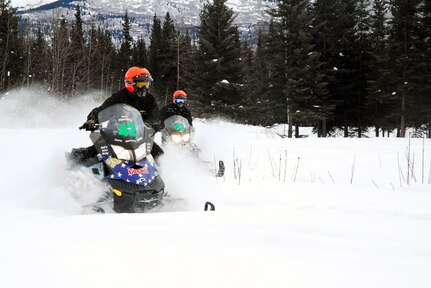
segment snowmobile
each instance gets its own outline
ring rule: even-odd
[[[200,158],[199,155],[200,150],[197,145],[192,142],[194,129],[189,123],[187,119],[179,115],[174,115],[164,120],[164,128],[160,131],[162,135],[162,144],[170,143],[175,145],[198,159],[202,163],[206,165],[212,166],[212,162],[205,161]],[[217,177],[223,177],[225,169],[224,162],[220,160],[218,164],[218,169],[215,175]]]
[[[162,143],[171,143],[183,149],[197,157],[198,157],[199,150],[197,146],[191,141],[192,139],[193,127],[191,127],[187,119],[179,115],[174,115],[164,120],[164,129],[161,130],[162,139]]]
[[[140,213],[163,205],[163,201],[165,185],[157,170],[155,162],[150,153],[154,140],[155,130],[142,120],[141,112],[126,104],[115,104],[99,112],[98,117],[99,122],[96,126],[96,130],[91,132],[90,137],[98,153],[96,157],[87,161],[84,165],[90,168],[94,175],[98,178],[108,182],[111,189],[110,196],[100,199],[98,203],[90,204],[96,212],[103,212],[102,204],[113,202],[113,211],[120,213]],[[80,129],[84,129],[83,125]]]

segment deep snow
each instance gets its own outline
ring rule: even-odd
[[[314,136],[298,139],[279,138],[272,129],[234,124],[224,120],[196,120],[195,142],[202,150],[202,158],[211,163],[203,165],[171,148],[167,148],[161,162],[161,173],[171,194],[188,200],[186,206],[174,207],[175,211],[143,214],[82,214],[82,205],[94,201],[104,189],[86,170],[67,171],[63,153],[74,147],[91,145],[88,134],[77,129],[91,109],[103,101],[93,95],[74,101],[57,101],[38,89],[13,91],[0,95],[0,149],[3,153],[0,171],[2,188],[0,194],[0,287],[284,287],[431,287],[431,202],[430,167],[431,143],[429,139],[368,138],[356,139],[333,138],[319,139]],[[218,158],[226,163],[226,176],[216,180],[211,169]],[[407,186],[407,154],[409,143],[414,175]],[[203,212],[203,205],[208,199],[216,205],[216,212]],[[304,128],[301,133],[310,134]]]

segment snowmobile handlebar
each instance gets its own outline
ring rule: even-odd
[[[93,129],[90,129],[86,124],[85,122],[83,125],[79,127],[79,130],[81,130],[85,129],[87,131],[94,131],[100,128],[101,125],[99,124],[95,124]]]

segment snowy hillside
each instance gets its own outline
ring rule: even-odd
[[[145,38],[148,38],[152,24],[154,15],[162,19],[168,11],[175,24],[177,29],[182,30],[188,29],[190,34],[194,36],[196,27],[200,24],[199,16],[205,2],[207,1],[199,0],[183,0],[179,1],[165,0],[153,0],[149,1],[133,0],[120,0],[116,1],[110,0],[72,0],[62,1],[40,0],[26,1],[12,0],[12,6],[17,7],[22,19],[26,19],[31,23],[43,23],[47,25],[55,22],[58,18],[63,17],[69,20],[74,21],[75,7],[78,3],[82,10],[82,18],[84,22],[88,27],[92,24],[99,25],[109,30],[117,39],[122,28],[122,19],[127,9],[131,24],[131,35],[136,39],[143,34]],[[229,0],[225,3],[236,15],[235,22],[238,26],[244,39],[255,39],[256,28],[269,22],[270,17],[267,11],[270,7],[274,7],[275,2],[270,0]]]
[[[55,0],[10,0],[12,7],[16,7],[20,10],[26,10],[35,8],[39,7],[43,5],[49,4],[57,1]]]
[[[155,14],[163,16],[168,12],[175,18],[179,18],[185,21],[194,24],[198,24],[199,16],[200,11],[206,1],[200,0],[182,0],[178,1],[166,0],[153,0],[149,1],[133,0],[119,0],[115,1],[111,0],[73,0],[63,1],[41,0],[22,1],[20,0],[11,0],[12,6],[18,7],[20,11],[38,8],[47,11],[56,7],[67,7],[78,4],[85,9],[88,13],[93,15],[97,14],[104,15],[123,15],[127,9],[130,16],[140,16],[153,17]],[[229,7],[238,15],[238,23],[255,23],[269,18],[265,11],[268,7],[273,6],[275,1],[265,0],[228,0],[225,4]]]
[[[355,139],[334,138],[320,139],[314,136],[298,139],[279,138],[272,129],[234,124],[223,120],[196,120],[196,143],[203,151],[202,158],[210,162],[222,158],[226,165],[226,176],[216,180],[211,170],[172,148],[167,148],[161,162],[161,173],[171,194],[188,200],[185,204],[164,212],[144,214],[82,214],[82,205],[95,200],[104,189],[86,170],[67,171],[63,154],[72,148],[90,145],[88,134],[77,129],[91,109],[102,101],[93,96],[67,103],[56,101],[44,92],[34,89],[15,91],[0,95],[0,150],[3,154],[0,172],[2,182],[0,209],[0,286],[9,288],[110,287],[356,287],[431,287],[431,187],[430,183],[431,143],[428,139],[371,138]],[[208,199],[216,205],[216,212],[203,212],[203,206]],[[414,167],[407,172],[407,155],[408,151]],[[305,128],[300,134],[310,134]]]

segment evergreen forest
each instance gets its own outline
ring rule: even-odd
[[[279,0],[276,8],[267,11],[272,21],[259,29],[256,45],[242,41],[239,29],[234,23],[235,14],[226,4],[226,0],[212,0],[206,3],[200,13],[197,41],[193,41],[187,30],[176,28],[170,14],[154,16],[150,35],[131,35],[128,11],[124,12],[121,43],[114,43],[110,32],[101,27],[83,25],[80,6],[76,6],[74,21],[59,19],[48,33],[39,27],[20,25],[17,13],[8,0],[0,0],[0,93],[23,87],[41,86],[57,97],[68,99],[96,91],[107,97],[124,86],[122,77],[130,66],[147,67],[155,80],[150,91],[158,99],[160,108],[170,102],[173,91],[180,88],[188,93],[190,108],[194,117],[223,117],[239,123],[268,126],[278,123],[289,123],[286,137],[300,137],[299,127],[313,126],[319,137],[329,137],[341,132],[344,137],[363,137],[369,128],[375,128],[376,137],[384,137],[389,132],[395,131],[399,137],[405,137],[407,128],[413,128],[414,136],[431,138],[431,0]]]

